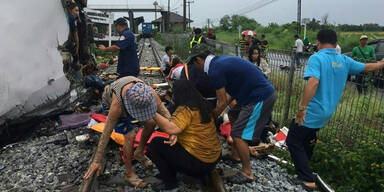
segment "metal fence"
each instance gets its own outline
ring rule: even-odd
[[[382,101],[384,97],[384,80],[382,72],[372,72],[350,77],[347,82],[343,93],[336,110],[332,117],[327,124],[319,133],[319,138],[323,140],[334,139],[338,139],[342,141],[346,144],[352,144],[358,140],[365,140],[372,139],[378,141],[384,141],[384,102]],[[289,126],[290,121],[294,118],[298,110],[305,84],[303,76],[310,54],[303,55],[300,60],[301,67],[296,67],[295,58],[293,51],[279,50],[269,50],[266,54],[266,59],[271,70],[268,76],[276,91],[277,97],[272,116],[274,121],[277,121],[281,126]],[[182,36],[167,35],[161,35],[161,40],[168,45],[173,46],[175,51],[184,59],[188,56],[189,46],[189,38]],[[207,43],[214,51],[216,55],[240,55],[239,50],[237,46],[217,41],[208,40]],[[361,93],[357,90],[361,87]],[[359,87],[362,83],[365,86]]]

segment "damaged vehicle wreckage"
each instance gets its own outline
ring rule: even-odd
[[[0,191],[145,191],[154,191],[150,188],[158,184],[160,172],[156,167],[149,169],[141,163],[133,160],[132,166],[138,177],[148,185],[141,189],[130,185],[124,179],[125,161],[132,161],[124,156],[124,136],[114,131],[109,138],[113,140],[106,148],[101,163],[101,175],[93,174],[87,179],[83,178],[96,153],[98,142],[108,119],[101,106],[101,96],[105,86],[112,83],[118,78],[116,57],[102,58],[91,53],[91,48],[94,44],[94,36],[95,28],[89,13],[99,13],[85,7],[88,0],[39,0],[25,1],[10,1],[0,7],[0,15],[2,27],[0,33],[7,48],[0,52],[0,59],[3,63],[0,73]],[[176,177],[178,181],[178,191],[194,192],[199,191],[305,191],[301,185],[291,182],[293,176],[285,169],[279,166],[280,159],[271,154],[275,146],[272,141],[281,132],[273,121],[265,129],[262,140],[267,146],[252,146],[251,168],[255,175],[255,182],[240,184],[232,183],[226,179],[236,174],[232,169],[241,169],[241,164],[228,159],[219,159],[214,170],[203,178],[196,178],[179,173]],[[164,47],[151,38],[139,39],[139,35],[135,34],[140,70],[139,79],[153,88],[167,108],[173,108],[172,82],[160,68],[161,56],[165,54]],[[223,155],[229,153],[232,145],[228,142],[230,122],[230,117],[223,115],[223,119],[218,125],[219,138]],[[136,120],[131,120],[133,130],[137,132],[132,146],[138,148],[143,131],[143,125]],[[154,137],[170,138],[168,134],[157,129],[148,140],[149,144]],[[4,15],[18,14],[16,9],[22,10],[22,17],[5,17]],[[100,65],[95,60],[104,60]],[[325,184],[319,176],[319,181]]]

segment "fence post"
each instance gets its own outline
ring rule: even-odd
[[[290,104],[290,100],[292,93],[293,82],[295,70],[295,56],[294,51],[291,51],[291,56],[290,68],[289,75],[288,88],[285,100],[285,108],[284,119],[284,123],[287,122],[288,118],[289,118]]]
[[[236,43],[235,48],[235,50],[236,56],[240,56],[239,51],[239,47]]]

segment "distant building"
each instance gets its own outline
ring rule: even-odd
[[[171,30],[176,28],[183,27],[184,17],[173,12],[170,12],[170,28]],[[161,32],[164,32],[165,26],[164,28],[165,22],[163,18],[164,17],[161,17],[153,21],[152,22],[152,23],[155,27],[160,29]],[[187,18],[186,21],[187,26],[188,24],[193,22],[194,21]],[[163,12],[166,13],[168,12]],[[163,13],[162,15],[164,15]]]

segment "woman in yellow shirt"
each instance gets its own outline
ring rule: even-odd
[[[149,146],[149,155],[152,160],[160,172],[160,176],[162,183],[153,187],[154,191],[167,190],[177,190],[176,172],[180,172],[187,175],[200,178],[213,170],[221,154],[221,145],[216,130],[212,113],[212,108],[209,102],[204,99],[195,88],[189,80],[179,80],[175,82],[173,89],[176,109],[170,120],[166,119],[156,112],[154,119],[159,127],[165,132],[171,135],[177,135],[177,143],[173,137],[168,141],[163,138],[155,138]]]

